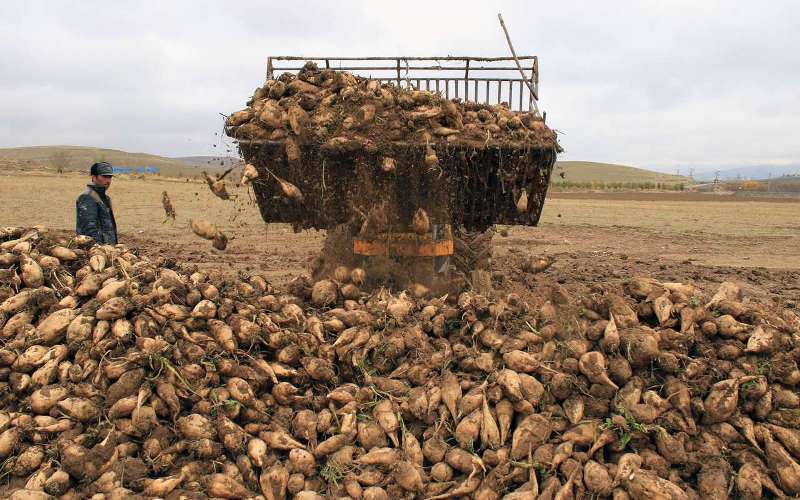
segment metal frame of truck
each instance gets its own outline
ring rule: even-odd
[[[518,56],[516,60],[529,66],[530,75],[523,79],[513,57],[444,56],[438,57],[316,57],[294,56],[269,56],[267,60],[266,79],[273,79],[277,73],[299,71],[305,62],[312,61],[325,68],[345,71],[385,83],[392,83],[400,87],[441,93],[445,99],[458,98],[489,104],[506,102],[513,111],[525,112],[535,110],[539,95],[539,72],[537,56]]]

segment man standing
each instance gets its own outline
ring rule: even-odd
[[[92,184],[87,185],[87,189],[78,197],[76,204],[77,216],[76,230],[78,235],[86,235],[91,237],[99,244],[117,244],[117,229],[110,198],[105,194],[112,181],[113,169],[109,163],[105,162],[93,163],[90,169]]]

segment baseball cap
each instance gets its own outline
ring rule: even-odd
[[[97,162],[92,165],[90,169],[91,176],[101,176],[105,175],[109,176],[113,175],[113,167],[109,163],[105,162]]]

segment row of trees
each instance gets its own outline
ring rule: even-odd
[[[684,183],[667,183],[647,181],[641,182],[613,182],[591,181],[582,181],[552,180],[551,187],[558,189],[577,189],[600,190],[607,190],[611,191],[618,190],[649,190],[672,191],[682,191],[686,188]]]

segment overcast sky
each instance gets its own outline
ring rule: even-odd
[[[495,14],[502,12],[518,52],[540,56],[540,107],[548,112],[548,124],[562,132],[563,159],[603,161],[667,170],[753,164],[800,163],[800,4],[797,0],[743,1],[452,1],[201,1],[79,1],[5,0],[0,18],[0,147],[59,144],[105,147],[170,156],[216,154],[214,133],[221,131],[221,114],[240,109],[256,86],[263,84],[266,56],[280,54],[317,55],[507,55],[508,49]]]

